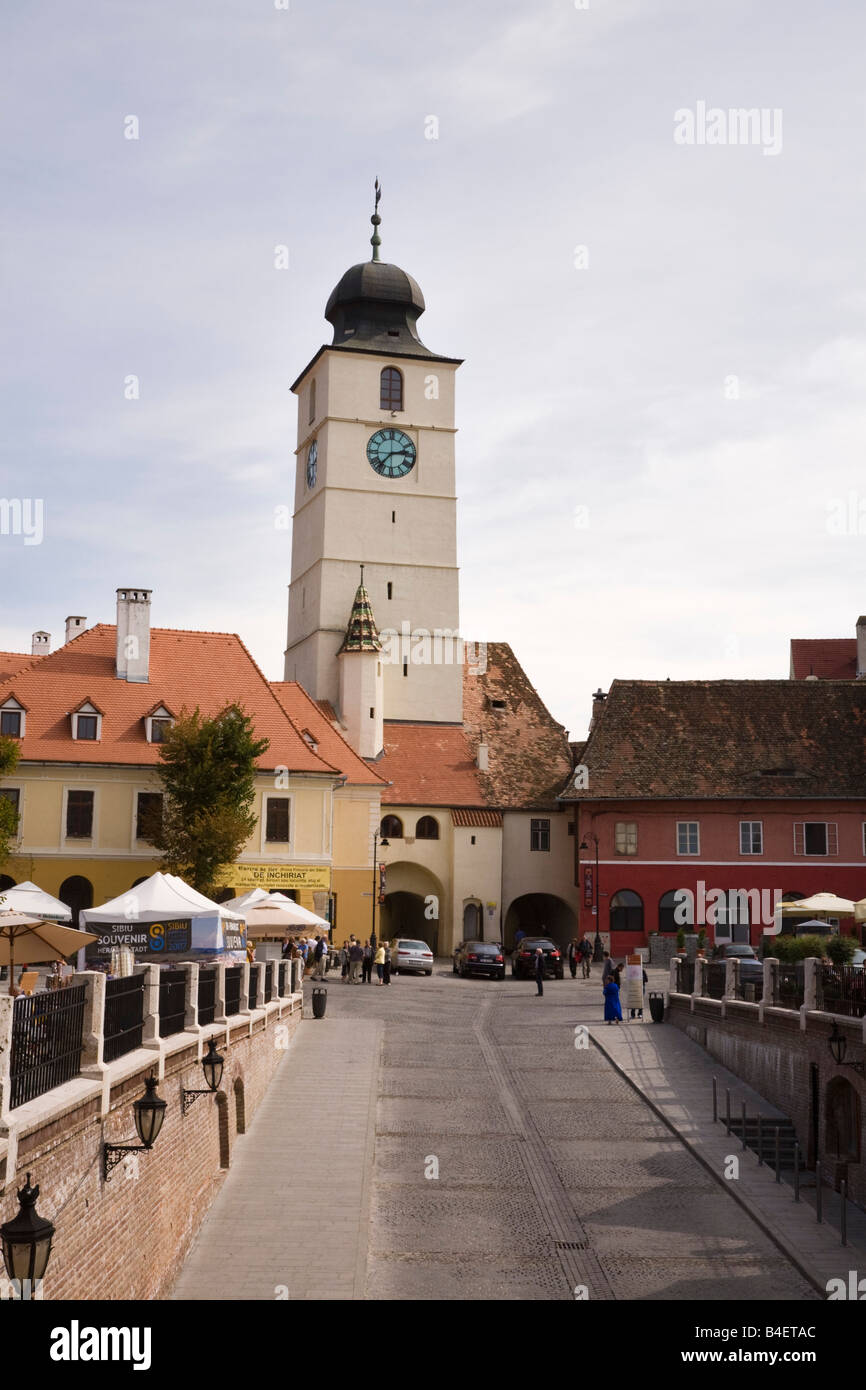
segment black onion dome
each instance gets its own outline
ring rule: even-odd
[[[379,261],[368,261],[356,265],[347,270],[329,297],[324,315],[334,328],[333,345],[351,346],[376,351],[430,355],[417,333],[416,321],[425,308],[424,297],[416,281],[399,267]]]

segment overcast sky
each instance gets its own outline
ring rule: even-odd
[[[382,178],[382,256],[412,273],[427,298],[420,336],[434,352],[466,358],[457,382],[461,629],[466,636],[509,641],[554,715],[578,737],[585,731],[592,689],[615,678],[785,677],[790,636],[849,636],[866,602],[864,187],[866,13],[861,0],[587,0],[463,0],[288,0],[87,1],[7,8],[2,24],[4,240],[3,496],[43,499],[44,539],[0,534],[0,648],[29,650],[31,631],[45,627],[59,646],[67,613],[112,623],[117,585],[152,587],[154,625],[238,631],[270,678],[282,676],[291,537],[274,526],[275,508],[291,501],[296,402],[287,387],[331,332],[322,315],[329,292],[347,266],[369,257],[371,181]],[[726,114],[741,107],[765,112],[750,139]],[[274,269],[274,246],[289,246],[289,270]],[[125,379],[139,377],[140,399],[125,400]]]

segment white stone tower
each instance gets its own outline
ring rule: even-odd
[[[364,581],[363,565],[360,583],[356,593],[348,626],[338,654],[339,672],[339,710],[348,741],[361,757],[374,759],[383,751],[383,671],[382,648]]]
[[[292,553],[285,678],[300,681],[312,696],[340,705],[340,673],[338,659],[362,563],[370,602],[381,626],[385,718],[458,723],[462,721],[461,648],[449,638],[459,630],[455,468],[454,379],[460,360],[431,353],[419,339],[416,322],[425,307],[419,286],[403,269],[379,261],[378,210],[373,215],[372,259],[348,269],[330,296],[324,315],[334,327],[333,343],[320,349],[291,387],[299,398]],[[400,643],[388,634],[403,633]]]

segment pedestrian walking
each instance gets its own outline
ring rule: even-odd
[[[570,941],[567,950],[567,959],[572,979],[576,978],[578,964],[580,957],[580,949],[576,938]]]
[[[591,978],[591,968],[593,953],[593,946],[586,934],[580,942],[580,957],[582,969],[582,975],[585,980]]]
[[[621,1022],[622,1014],[619,996],[619,986],[612,973],[603,986],[604,1002],[604,1021],[608,1024]]]
[[[383,985],[383,979],[385,956],[385,950],[383,945],[379,945],[375,954],[375,962],[377,974],[377,985]]]
[[[325,937],[321,936],[318,940],[314,952],[315,962],[319,980],[323,979],[327,970],[328,958],[328,945]]]
[[[603,955],[604,961],[602,973],[602,984],[604,987],[613,974],[615,968],[608,951],[604,951]]]
[[[347,982],[349,977],[349,943],[345,939],[340,952],[341,976],[343,982]]]
[[[374,953],[371,944],[369,940],[365,940],[363,949],[362,962],[362,982],[367,983],[371,982],[373,959]]]
[[[383,964],[383,984],[388,985],[390,981],[392,964],[390,947],[383,944],[383,953],[384,957]]]
[[[350,977],[350,982],[355,983],[360,982],[360,971],[363,958],[363,949],[358,940],[354,939],[349,949]]]
[[[544,953],[542,949],[537,947],[535,957],[535,976],[537,987],[537,996],[543,996],[544,960]]]

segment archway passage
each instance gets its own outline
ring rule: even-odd
[[[505,917],[504,944],[508,950],[513,948],[515,935],[519,928],[528,936],[547,936],[554,940],[561,950],[565,950],[570,940],[578,935],[577,917],[569,905],[555,895],[540,893],[530,893],[517,898],[510,905]]]
[[[398,937],[409,938],[426,942],[435,956],[439,954],[438,947],[439,923],[426,915],[429,909],[426,897],[410,892],[401,891],[387,894],[381,912],[382,934],[383,940]]]
[[[58,895],[59,899],[69,907],[72,915],[71,925],[79,927],[79,912],[93,906],[93,887],[89,880],[81,876],[75,875],[68,878],[61,884]]]
[[[377,913],[379,938],[383,940],[405,937],[426,942],[435,956],[449,953],[448,922],[442,917],[446,899],[441,883],[431,871],[424,866],[408,861],[402,860],[386,864],[386,900]]]

